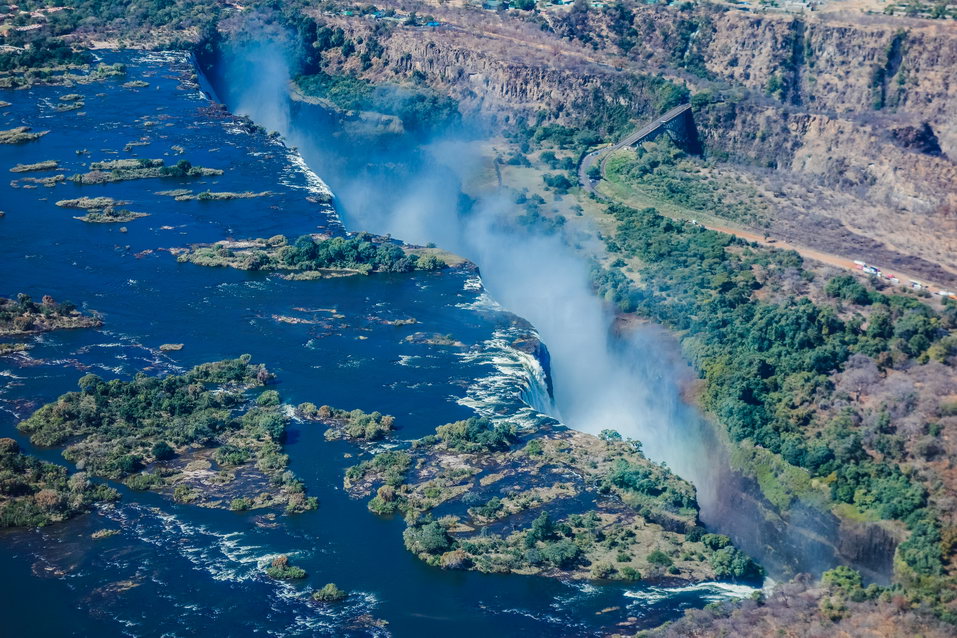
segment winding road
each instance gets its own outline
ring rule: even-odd
[[[610,155],[616,151],[639,143],[659,133],[669,123],[690,109],[690,104],[684,104],[669,110],[660,117],[640,128],[614,144],[591,151],[582,157],[578,170],[578,179],[583,190],[597,199],[607,202],[613,201],[609,195],[597,191],[597,186],[605,176],[605,165]],[[796,251],[804,258],[814,260],[836,267],[860,272],[861,266],[850,258],[781,240],[770,239],[763,231],[739,229],[718,225],[693,222],[707,229],[731,235],[769,247]],[[937,295],[943,291],[949,292],[951,298],[957,299],[953,291],[954,287],[947,288],[939,284],[928,283],[926,278],[891,267],[887,268],[870,264],[883,273],[896,273],[903,286],[910,281],[921,281],[924,289],[941,297],[949,295]],[[596,180],[588,176],[589,170],[597,164],[600,170],[600,177]]]

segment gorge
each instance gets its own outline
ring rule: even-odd
[[[0,190],[0,555],[0,588],[7,630],[16,635],[364,635],[824,636],[950,636],[957,621],[957,234],[953,64],[957,57],[954,3],[723,2],[387,0],[377,6],[318,0],[77,2],[62,8],[28,0],[0,11],[0,161],[12,172]],[[667,114],[681,114],[661,135],[639,136]]]

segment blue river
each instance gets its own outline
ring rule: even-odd
[[[9,173],[0,190],[0,296],[47,295],[103,314],[102,329],[51,332],[32,338],[29,352],[0,358],[0,436],[15,437],[28,452],[64,464],[58,450],[34,449],[16,430],[16,422],[68,390],[88,371],[110,378],[173,373],[203,362],[249,353],[278,375],[278,389],[287,403],[311,402],[395,414],[401,440],[422,437],[440,424],[475,414],[526,422],[552,418],[546,371],[537,359],[510,346],[515,338],[535,335],[532,327],[494,303],[474,269],[291,282],[274,275],[178,263],[170,249],[221,239],[346,232],[325,185],[294,149],[218,106],[200,89],[191,60],[179,53],[109,53],[104,61],[126,63],[128,76],[84,85],[0,91],[0,129],[24,125],[49,134],[25,145],[0,145],[0,167],[58,159],[62,175],[86,172],[89,161],[154,157],[224,170],[222,177],[164,178],[80,186],[66,180],[52,187],[15,180],[58,173]],[[711,584],[674,590],[638,586],[582,584],[543,578],[447,571],[429,567],[402,548],[402,521],[377,518],[341,490],[343,472],[361,451],[346,442],[327,442],[319,426],[296,422],[286,444],[292,468],[321,503],[317,511],[291,517],[221,511],[176,504],[161,495],[124,490],[122,500],[58,526],[0,534],[0,588],[5,636],[475,635],[604,635],[625,621],[631,630],[652,626],[719,599],[750,594],[750,588]],[[272,582],[261,570],[278,553],[285,553],[310,573],[309,587],[334,582],[353,594],[341,605],[311,603],[306,586]],[[124,224],[87,224],[73,218],[77,211],[55,206],[57,199],[106,196],[131,202],[127,208],[150,215]],[[177,201],[158,192],[177,189],[270,192],[265,197],[224,201]],[[405,340],[415,332],[449,335],[465,347],[436,346]],[[60,112],[60,95],[83,94],[83,109]],[[94,542],[89,535],[102,527],[119,530],[117,535]],[[181,352],[161,352],[164,343],[185,343]],[[149,83],[145,87],[123,86],[132,79]],[[413,317],[413,326],[389,323]]]

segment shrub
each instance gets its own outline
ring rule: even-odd
[[[493,425],[488,419],[479,417],[470,417],[469,419],[440,426],[436,429],[436,435],[451,449],[466,453],[487,452],[503,450],[507,450],[516,439],[515,426],[508,424]]]
[[[415,553],[441,554],[452,548],[453,541],[445,529],[440,523],[433,521],[417,527],[410,527],[404,533],[405,547]]]
[[[176,502],[189,504],[197,500],[200,496],[198,492],[190,486],[181,484],[174,487],[173,497]]]
[[[262,407],[272,407],[280,405],[280,396],[278,392],[274,390],[266,390],[257,397],[256,404]]]
[[[158,461],[169,460],[175,456],[175,451],[169,444],[164,441],[159,441],[152,446],[151,451],[151,456]]]
[[[710,563],[718,578],[747,579],[756,579],[762,576],[763,570],[747,556],[733,547],[726,547],[714,552],[710,558]]]
[[[140,473],[129,476],[124,483],[128,488],[139,491],[144,491],[152,489],[158,486],[163,485],[164,481],[161,477],[154,473]]]
[[[619,569],[619,573],[623,579],[631,581],[636,581],[641,579],[641,573],[636,569],[632,567],[628,566],[624,566]]]
[[[542,555],[547,561],[560,568],[567,568],[571,567],[577,563],[581,555],[581,550],[572,540],[563,539],[556,542],[548,543],[541,549]]]
[[[334,583],[328,583],[319,590],[315,591],[312,596],[314,600],[322,602],[336,602],[341,601],[348,597],[348,593],[340,588]]]
[[[280,555],[275,558],[266,572],[269,577],[278,580],[294,580],[306,578],[307,572],[301,568],[289,564],[288,556],[284,555]]]
[[[656,549],[647,555],[647,560],[650,564],[662,567],[670,567],[673,563],[672,559],[666,554],[660,550]]]

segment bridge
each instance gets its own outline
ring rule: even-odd
[[[697,144],[697,136],[691,118],[691,104],[683,104],[671,109],[660,117],[637,130],[613,145],[595,150],[585,155],[579,165],[579,182],[587,193],[596,193],[595,188],[600,179],[592,179],[588,174],[589,170],[598,163],[601,179],[605,174],[605,165],[609,156],[616,151],[654,138],[666,131],[680,143]]]

